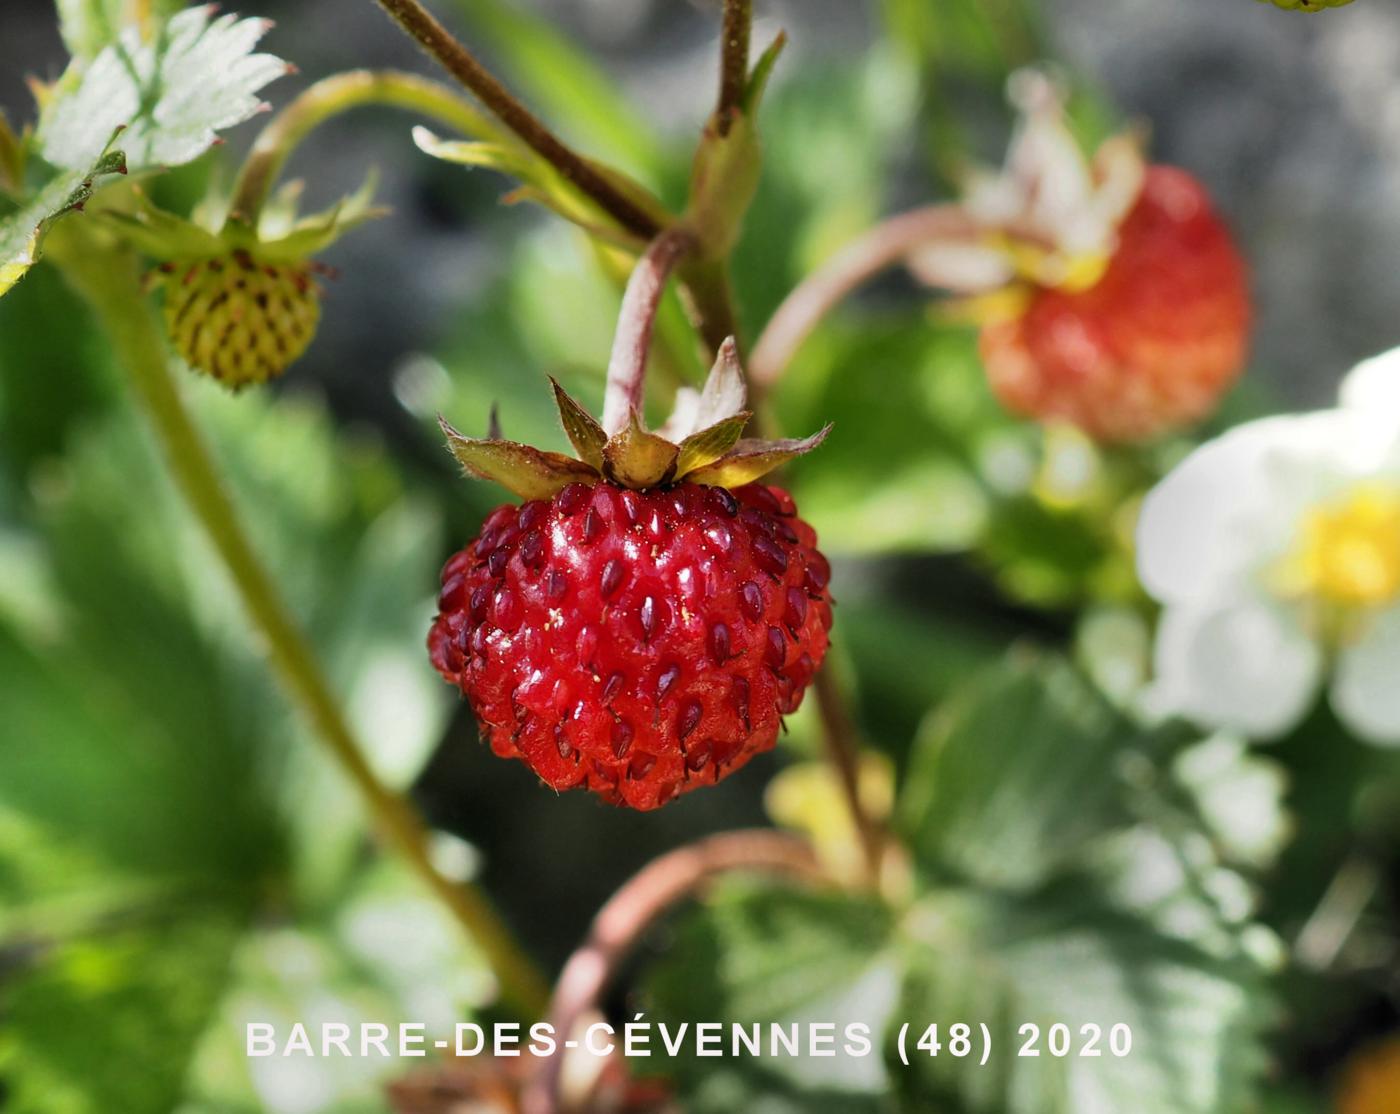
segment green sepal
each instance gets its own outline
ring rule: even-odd
[[[296,216],[295,201],[300,191],[300,182],[289,183],[263,211],[257,227],[257,252],[265,258],[286,262],[300,262],[324,251],[343,236],[369,221],[389,215],[389,208],[373,205],[373,199],[377,184],[377,174],[371,170],[360,188],[327,209],[303,216]]]
[[[639,489],[650,488],[669,481],[674,475],[680,450],[679,446],[643,428],[637,411],[633,409],[629,415],[628,425],[608,441],[604,449],[604,475],[609,479],[624,486]]]
[[[697,470],[710,465],[724,457],[739,443],[744,429],[753,414],[749,411],[741,411],[687,437],[680,443],[674,478],[678,480],[688,477]]]
[[[744,99],[744,110],[750,114],[756,111],[767,88],[768,83],[776,63],[787,43],[787,38],[785,32],[780,32],[763,52],[751,72]]]
[[[686,476],[690,482],[729,488],[737,487],[751,482],[818,447],[826,438],[832,428],[829,424],[815,434],[801,439],[769,440],[742,440],[726,456],[705,467],[697,469]]]
[[[745,217],[757,192],[762,159],[756,120],[757,110],[775,61],[786,40],[780,34],[752,71],[742,104],[723,119],[718,113],[709,119],[693,161],[686,224],[699,239],[699,257],[712,260],[728,258],[739,240]]]
[[[575,400],[570,396],[554,378],[550,378],[561,423],[566,435],[582,461],[600,472],[604,466],[604,455],[608,437],[600,424]]]
[[[165,262],[217,258],[245,249],[262,261],[292,265],[303,264],[359,225],[387,214],[387,210],[372,204],[376,175],[370,174],[360,189],[323,211],[298,217],[295,206],[302,185],[295,181],[286,184],[265,207],[256,230],[240,220],[223,221],[223,207],[215,205],[207,216],[223,226],[217,233],[199,220],[188,219],[153,206],[145,195],[138,192],[133,210],[105,210],[99,218],[130,245],[143,254]]]
[[[550,499],[571,482],[596,483],[599,477],[596,471],[582,462],[558,453],[548,452],[507,440],[467,438],[440,417],[439,423],[451,451],[467,473],[477,478],[495,482],[525,500]]]
[[[144,255],[165,261],[215,257],[227,250],[218,235],[180,216],[155,207],[144,193],[137,189],[132,191],[135,202],[133,210],[106,209],[95,216],[126,243]]]

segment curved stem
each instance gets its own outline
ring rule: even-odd
[[[801,839],[771,831],[754,830],[719,834],[659,856],[626,883],[604,905],[594,919],[588,937],[567,961],[556,984],[547,1016],[560,1042],[570,1037],[580,1018],[592,1011],[646,930],[674,905],[697,892],[707,882],[720,875],[738,871],[753,871],[790,876],[817,883],[827,879],[810,847]],[[558,1114],[560,1107],[559,1085],[565,1056],[562,1048],[540,1065],[524,1097],[524,1114]]]
[[[457,40],[418,0],[375,0],[388,15],[431,56],[482,102],[500,121],[627,230],[644,239],[651,239],[662,230],[655,219],[631,199],[595,166],[561,141]]]
[[[742,105],[748,85],[750,47],[752,23],[752,0],[724,0],[721,46],[721,63],[720,86],[717,110],[717,123],[720,135],[727,134],[732,116]]]
[[[949,203],[917,209],[888,219],[856,239],[798,285],[775,312],[753,349],[748,366],[750,385],[760,395],[774,387],[805,340],[826,314],[859,286],[886,269],[904,261],[915,250],[936,241],[965,241],[977,238],[985,229],[960,207]]]
[[[263,204],[291,153],[311,131],[335,115],[363,105],[378,104],[401,108],[435,118],[463,133],[478,136],[496,134],[497,127],[466,99],[442,84],[407,72],[358,70],[338,74],[312,84],[287,105],[264,128],[250,150],[237,180],[230,216],[254,225]]]
[[[608,368],[601,426],[611,436],[627,426],[632,412],[642,408],[646,371],[655,321],[670,274],[677,264],[696,245],[693,237],[682,229],[674,227],[655,238],[638,260],[626,286]]]
[[[281,681],[340,766],[360,792],[385,841],[394,847],[469,933],[497,977],[503,1001],[528,1016],[537,1016],[547,996],[546,984],[486,898],[478,889],[446,879],[432,864],[428,852],[426,827],[411,805],[382,784],[368,762],[301,630],[248,540],[210,454],[192,422],[171,375],[165,343],[143,296],[134,257],[84,240],[61,254],[65,272],[93,307],[107,331],[138,399],[146,411],[179,489],[218,552],[254,625],[262,633]]]

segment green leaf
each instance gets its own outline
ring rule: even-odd
[[[900,824],[922,867],[934,877],[952,877],[998,888],[1026,889],[1042,882],[1108,828],[1128,823],[1114,766],[1115,758],[1136,739],[1136,730],[1070,667],[1056,660],[1026,655],[1013,658],[969,689],[947,714],[934,714],[916,742],[899,807]]]
[[[229,958],[247,913],[213,901],[201,906],[159,906],[125,916],[89,934],[37,942],[30,954],[37,963],[20,961],[18,972],[8,972],[0,1003],[5,1023],[0,1030],[0,1077],[6,1078],[6,1109],[17,1114],[163,1114],[178,1107],[190,1056],[216,1005],[227,979]]]
[[[992,1043],[988,1065],[979,1065],[983,1036],[975,1036],[977,1055],[957,1059],[945,1045],[936,1057],[910,1049],[912,1070],[894,1075],[906,1097],[922,1103],[947,1101],[970,1114],[1232,1114],[1249,1109],[1264,1062],[1259,1033],[1272,1017],[1258,968],[1239,956],[1217,957],[1105,904],[1092,888],[1070,884],[1024,899],[963,891],[936,892],[919,903],[906,920],[912,971],[897,1013],[923,1024],[938,1020],[945,1043],[950,1023],[988,1024]],[[1108,1041],[1115,1024],[1131,1029],[1131,1050],[1125,1057],[1113,1054]],[[1055,1056],[1049,1045],[1052,1027],[1060,1025],[1056,1040],[1067,1038],[1073,1055]],[[1078,1055],[1097,1034],[1098,1057]],[[1039,1056],[1020,1055],[1027,1048],[1039,1049]]]
[[[980,538],[995,506],[983,468],[1000,466],[1007,453],[998,447],[1011,423],[988,390],[972,336],[967,330],[939,328],[918,310],[900,318],[855,323],[836,319],[818,331],[804,347],[785,380],[779,400],[784,428],[802,429],[839,416],[838,432],[828,445],[793,469],[794,495],[831,550],[854,553],[943,552],[967,549]],[[878,442],[879,454],[868,448]]]
[[[151,41],[145,41],[136,27],[127,29],[89,63],[74,62],[46,102],[38,130],[39,151],[48,162],[70,171],[88,167],[101,155],[116,128],[124,128],[122,143],[132,172],[184,164],[200,156],[214,144],[219,131],[245,121],[263,107],[257,91],[287,72],[286,64],[272,55],[252,52],[255,45],[271,26],[267,21],[225,15],[211,20],[212,6],[182,10],[159,29]]]
[[[1171,769],[1175,780],[1191,795],[1200,818],[1225,860],[1258,870],[1271,867],[1294,831],[1282,804],[1288,788],[1288,778],[1281,764],[1251,748],[1243,739],[1218,734],[1178,754]]]
[[[663,964],[653,972],[647,987],[650,1021],[675,1027],[684,1022],[715,1021],[761,1028],[763,1056],[756,1064],[747,1057],[699,1058],[688,1055],[666,1064],[677,1076],[687,1111],[775,1110],[874,1111],[888,1108],[881,1099],[890,1086],[880,1056],[847,1056],[841,1050],[847,1024],[864,1023],[877,1050],[898,991],[899,964],[890,942],[894,916],[879,900],[859,895],[793,889],[733,880],[718,890],[682,927]],[[836,1057],[768,1057],[769,1023],[801,1028],[804,1049],[807,1023],[834,1023]],[[743,1095],[743,1100],[722,1106],[725,1096]],[[722,1043],[729,1050],[728,1028]],[[798,1097],[807,1105],[790,1105]]]
[[[0,219],[0,296],[4,295],[38,260],[43,239],[54,222],[67,214],[81,209],[96,189],[112,176],[126,173],[122,152],[100,154],[87,168],[57,175],[28,203],[17,212]]]

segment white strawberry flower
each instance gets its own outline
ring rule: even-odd
[[[963,187],[962,210],[989,234],[979,240],[952,238],[916,247],[907,261],[916,277],[931,285],[968,294],[991,292],[1020,279],[1042,286],[1081,291],[1101,278],[1116,248],[1118,229],[1142,193],[1147,167],[1138,135],[1130,130],[1105,140],[1091,156],[1086,155],[1065,118],[1064,90],[1043,70],[1028,68],[1015,72],[1008,84],[1008,95],[1019,116],[1004,165],[1000,170],[969,168]]]
[[[1145,588],[1164,606],[1156,641],[1156,678],[1148,701],[1155,710],[1262,738],[1283,734],[1309,711],[1325,682],[1335,714],[1357,735],[1376,744],[1400,745],[1400,348],[1360,364],[1346,377],[1336,409],[1250,421],[1197,449],[1159,484],[1145,499],[1138,528],[1138,571]]]

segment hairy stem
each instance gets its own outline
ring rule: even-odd
[[[878,884],[885,832],[865,807],[860,788],[860,738],[845,695],[835,677],[831,665],[819,670],[813,684],[818,710],[824,752],[838,778],[849,815],[861,846],[868,880]]]
[[[396,107],[434,118],[465,134],[488,137],[499,130],[477,107],[451,89],[429,79],[407,72],[359,70],[338,74],[322,80],[305,89],[264,127],[248,154],[239,175],[231,209],[231,217],[256,225],[258,214],[288,158],[308,134],[330,118],[356,107],[375,104]]]
[[[681,228],[665,231],[651,242],[639,259],[627,283],[608,367],[602,421],[603,429],[611,436],[625,428],[632,412],[641,410],[644,394],[645,378],[655,321],[668,280],[677,263],[696,246],[694,239]]]
[[[382,836],[445,904],[477,944],[497,978],[503,1001],[528,1016],[537,1016],[547,997],[546,984],[484,895],[472,887],[456,883],[439,872],[429,858],[426,827],[409,803],[383,785],[372,769],[310,647],[273,581],[253,550],[211,456],[188,414],[172,376],[164,340],[140,289],[140,278],[133,256],[83,240],[60,254],[67,276],[91,304],[108,333],[132,387],[153,428],[180,491],[214,545],[255,627],[261,632],[281,682],[362,797]]]
[[[418,0],[375,0],[391,18],[517,136],[554,167],[567,180],[592,199],[624,229],[646,240],[655,237],[661,230],[654,218],[641,208],[596,167],[560,140],[456,39]]]
[[[721,45],[721,63],[720,84],[717,108],[717,126],[721,135],[727,134],[733,114],[742,106],[748,85],[750,45],[753,13],[752,0],[724,0]]]
[[[770,831],[755,830],[718,834],[663,855],[652,861],[613,895],[595,917],[587,938],[568,960],[555,987],[547,1016],[559,1041],[571,1038],[580,1018],[592,1011],[646,930],[674,905],[693,895],[707,882],[725,873],[748,871],[789,876],[818,884],[826,878],[809,846],[798,838]],[[557,1114],[560,1108],[559,1086],[565,1054],[562,1049],[540,1064],[525,1097],[524,1114]]]
[[[856,239],[798,285],[779,306],[754,347],[748,366],[751,387],[761,396],[775,386],[805,340],[827,314],[858,287],[886,269],[904,261],[913,251],[940,242],[961,242],[975,239],[985,230],[958,205],[943,204],[918,209],[887,219]]]

